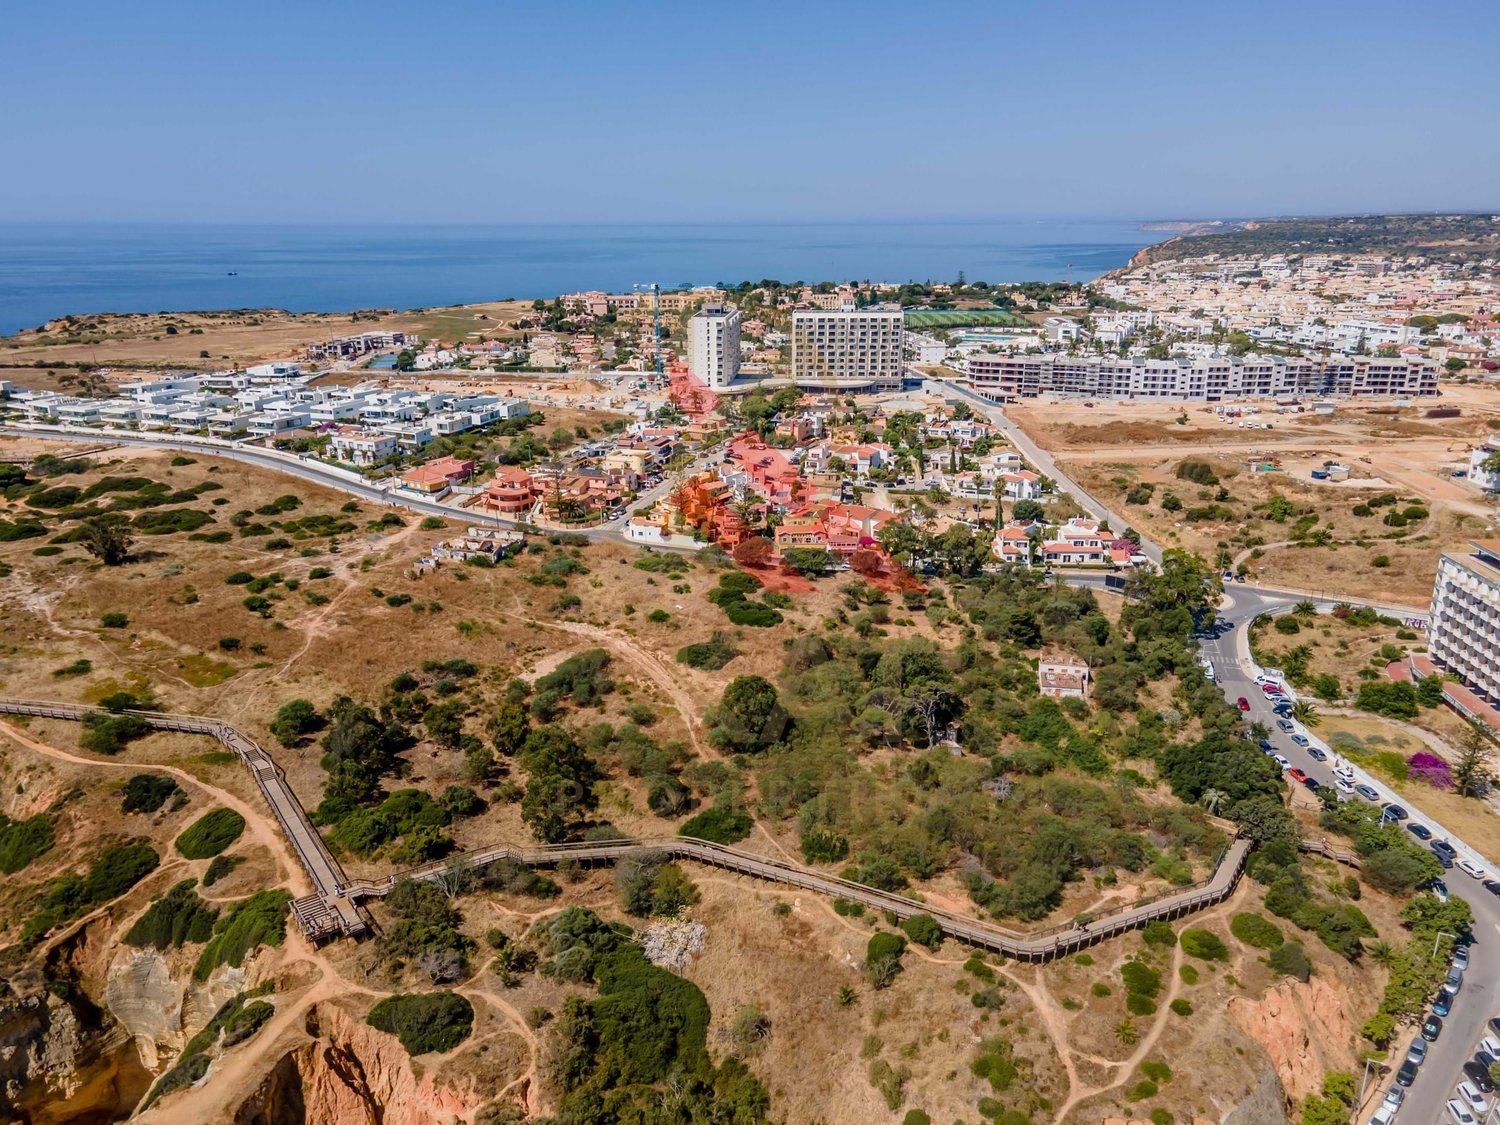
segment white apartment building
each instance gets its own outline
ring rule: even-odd
[[[1430,609],[1429,654],[1446,671],[1462,677],[1468,687],[1493,702],[1500,699],[1500,539],[1470,541],[1471,552],[1444,552],[1440,558]]]
[[[870,306],[862,309],[847,305],[837,310],[809,309],[793,310],[791,332],[791,376],[798,386],[813,389],[867,389],[877,391],[900,390],[903,372],[903,314],[899,307]]]
[[[1500,491],[1500,471],[1492,471],[1484,468],[1485,461],[1490,457],[1500,452],[1500,437],[1492,437],[1487,439],[1471,452],[1468,473],[1469,478],[1476,484],[1487,491]]]
[[[738,376],[741,350],[740,327],[741,316],[739,310],[712,301],[699,308],[689,320],[688,365],[691,373],[709,387],[718,389],[730,386]]]
[[[377,464],[395,455],[398,449],[398,438],[395,434],[366,429],[339,430],[332,435],[329,447],[329,454],[334,460],[358,466],[369,466]]]
[[[1245,397],[1320,396],[1424,396],[1437,394],[1437,365],[1421,359],[1351,356],[1303,357],[1209,355],[1189,360],[1071,356],[1061,354],[1019,355],[977,353],[968,357],[968,372],[975,391],[997,401],[1036,397],[1047,392],[1097,398],[1214,401]]]

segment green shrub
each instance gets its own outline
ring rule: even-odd
[[[1147,1060],[1140,1065],[1140,1070],[1146,1077],[1159,1084],[1165,1083],[1171,1080],[1173,1076],[1172,1068],[1166,1063],[1158,1060]]]
[[[291,895],[284,890],[274,889],[259,892],[233,905],[215,924],[213,936],[201,953],[194,970],[194,979],[206,980],[215,968],[222,964],[238,967],[243,963],[245,956],[261,945],[279,947],[285,936],[285,922]]]
[[[80,747],[91,752],[108,755],[118,754],[130,743],[150,733],[150,727],[142,717],[131,714],[116,714],[108,716],[90,715],[85,719],[85,728],[80,737]]]
[[[1249,913],[1236,913],[1231,922],[1231,933],[1239,940],[1248,945],[1261,949],[1272,949],[1282,944],[1284,939],[1279,927],[1259,914]]]
[[[868,940],[865,964],[866,973],[877,987],[885,987],[901,970],[901,959],[906,947],[906,941],[902,936],[879,930]]]
[[[55,840],[52,819],[47,813],[38,813],[24,820],[16,821],[0,812],[0,873],[13,874],[22,870],[34,860],[51,849]]]
[[[753,819],[741,809],[728,805],[716,804],[685,821],[679,829],[679,836],[701,839],[727,845],[743,840],[750,835],[754,825]]]
[[[147,773],[132,776],[121,788],[123,812],[156,812],[179,788],[177,783],[172,777]]]
[[[239,838],[245,827],[245,820],[239,813],[229,809],[219,808],[206,813],[181,833],[175,842],[176,849],[187,859],[206,859],[217,855]]]
[[[1109,985],[1101,981],[1102,982],[1095,982],[1091,987],[1091,991],[1092,995],[1098,998],[1104,998],[1112,995],[1112,990]]]
[[[1186,1017],[1192,1015],[1193,1008],[1190,1002],[1186,998],[1178,997],[1172,1001],[1169,1006],[1172,1012],[1179,1016]]]
[[[150,946],[159,950],[179,947],[185,943],[204,943],[211,937],[218,912],[194,892],[195,880],[188,879],[178,883],[152,903],[148,909],[134,924],[123,939],[126,944],[139,947]]]
[[[1211,931],[1200,929],[1188,929],[1181,934],[1181,944],[1185,953],[1199,959],[1209,961],[1227,961],[1230,953],[1223,941]]]
[[[1131,961],[1122,966],[1121,973],[1128,993],[1153,998],[1161,991],[1161,977],[1159,972],[1143,962]]]
[[[1159,1091],[1158,1084],[1148,1079],[1143,1079],[1128,1091],[1126,1095],[1130,1100],[1142,1100],[1156,1097]]]
[[[901,926],[903,932],[910,940],[931,949],[936,949],[943,939],[943,929],[929,914],[916,914],[902,921]]]
[[[1301,944],[1295,941],[1288,941],[1274,949],[1268,957],[1268,965],[1277,972],[1305,982],[1310,978],[1312,966]]]
[[[23,945],[33,944],[53,928],[123,895],[158,866],[160,858],[146,842],[136,841],[110,847],[92,861],[85,874],[67,874],[48,883],[41,894],[37,909],[22,927],[21,941]]]
[[[80,658],[72,663],[55,669],[51,673],[53,677],[64,678],[85,675],[91,672],[93,667],[91,661],[85,658]]]
[[[202,881],[204,887],[211,886],[229,875],[242,861],[241,857],[220,854],[212,859],[204,874]]]
[[[1147,996],[1136,993],[1128,993],[1126,999],[1127,1008],[1132,1014],[1145,1016],[1155,1013],[1157,1006],[1155,1000]]]
[[[102,627],[111,629],[124,628],[129,624],[129,616],[122,612],[112,611],[101,614],[100,623]]]
[[[472,1005],[466,998],[448,990],[429,993],[399,994],[385,998],[373,1008],[367,1017],[367,1022],[377,1029],[396,1035],[410,1055],[449,1051],[468,1038],[472,1031],[474,1016]]]
[[[1163,920],[1154,920],[1146,925],[1142,931],[1143,940],[1149,945],[1153,945],[1170,948],[1176,945],[1177,938],[1169,923]]]

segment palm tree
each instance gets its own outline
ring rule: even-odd
[[[1296,603],[1293,612],[1299,616],[1310,616],[1316,614],[1316,607],[1313,601],[1308,599],[1303,599]]]
[[[1292,706],[1292,716],[1305,727],[1315,727],[1320,723],[1321,719],[1314,706],[1311,702],[1300,700]]]
[[[1215,788],[1208,788],[1201,794],[1200,802],[1211,815],[1217,815],[1227,798],[1227,794]]]
[[[1380,940],[1372,943],[1366,947],[1366,953],[1373,962],[1387,968],[1393,963],[1396,957],[1396,949],[1389,941]]]
[[[994,496],[996,513],[995,526],[997,533],[1004,524],[1004,512],[1003,505],[1005,490],[1004,478],[997,476],[994,485]]]

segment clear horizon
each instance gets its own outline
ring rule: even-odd
[[[625,7],[589,0],[561,9],[452,1],[421,12],[383,0],[353,7],[270,1],[251,10],[152,0],[131,7],[81,0],[66,19],[35,3],[7,11],[0,136],[16,167],[0,184],[0,221],[314,225],[619,225],[628,223],[951,222],[1033,219],[1172,221],[1382,213],[1485,211],[1500,176],[1500,136],[1482,125],[1500,115],[1491,47],[1500,40],[1500,4],[1458,0],[1437,20],[1412,19],[1409,5],[1373,0],[1356,9],[1279,0],[1212,6],[1169,0],[1143,7],[1082,0],[1061,17],[1052,5],[956,3],[922,11],[886,0],[758,14],[665,1]]]

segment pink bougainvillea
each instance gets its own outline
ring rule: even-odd
[[[1412,780],[1424,781],[1436,789],[1451,789],[1454,784],[1451,768],[1445,760],[1429,752],[1419,752],[1408,757],[1407,762]]]

